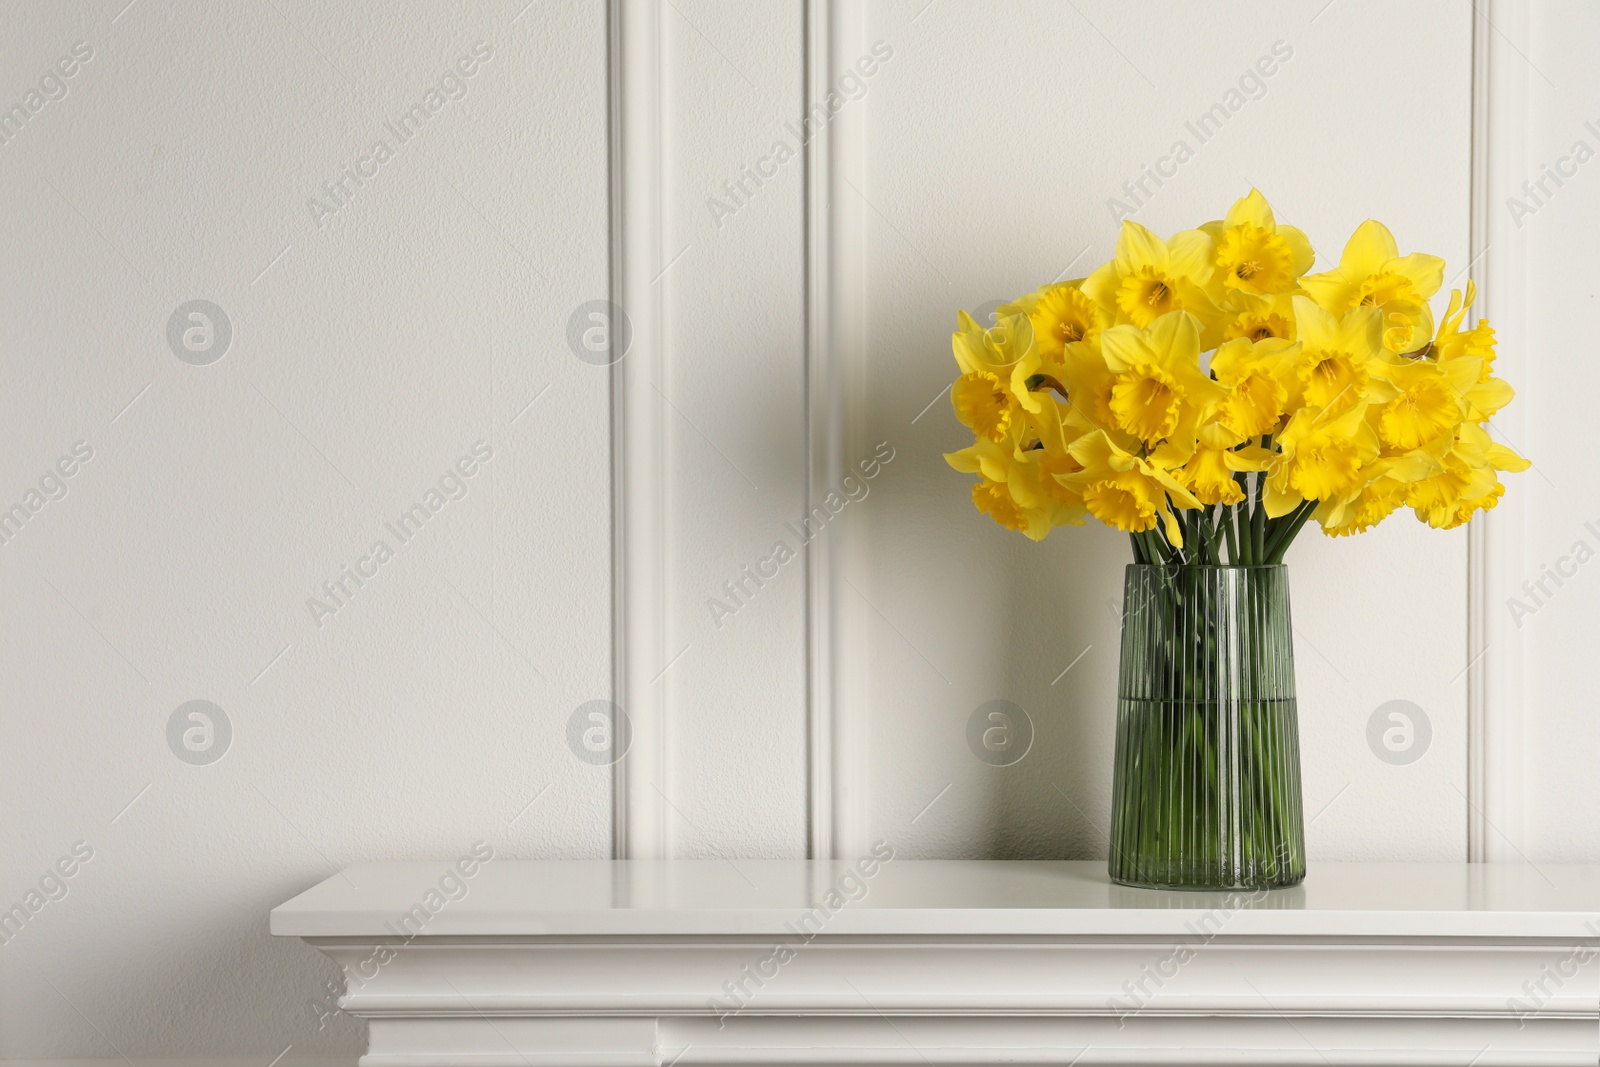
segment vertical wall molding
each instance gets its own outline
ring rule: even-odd
[[[841,399],[831,341],[829,240],[831,179],[829,137],[817,137],[807,144],[805,173],[807,485],[808,507],[819,498],[829,480],[842,470],[839,422],[831,417]],[[807,545],[807,725],[808,853],[811,858],[833,858],[835,795],[833,751],[837,702],[833,658],[835,591],[829,543],[818,538]],[[805,64],[802,104],[817,98],[817,90],[831,74],[830,0],[806,0],[804,7]]]
[[[665,797],[670,790],[666,697],[659,673],[667,661],[666,584],[670,576],[667,510],[666,430],[659,387],[666,363],[663,261],[665,131],[662,8],[661,0],[611,0],[608,11],[610,223],[612,300],[631,325],[631,341],[624,352],[613,351],[612,377],[613,525],[613,639],[615,700],[632,725],[628,751],[613,769],[613,854],[626,859],[666,858],[672,853]],[[611,338],[615,346],[621,331],[614,321]]]
[[[806,143],[806,312],[808,509],[839,487],[851,464],[864,453],[867,213],[857,187],[865,181],[865,106],[858,102],[835,115]],[[868,831],[866,756],[868,739],[866,650],[858,640],[843,644],[840,635],[863,635],[862,606],[847,576],[862,573],[859,557],[864,515],[854,514],[849,526],[812,540],[807,546],[808,818],[809,853],[816,858],[851,858],[865,850]],[[803,107],[812,108],[822,101],[848,65],[866,51],[867,10],[858,0],[806,0],[804,36],[806,50]]]
[[[1523,860],[1523,734],[1524,672],[1521,639],[1505,606],[1524,578],[1523,542],[1526,517],[1524,494],[1513,487],[1494,510],[1469,525],[1468,728],[1468,858],[1474,862]],[[1500,340],[1496,371],[1514,383],[1530,380],[1525,297],[1526,284],[1524,240],[1504,207],[1508,197],[1518,194],[1528,168],[1527,125],[1530,117],[1528,61],[1513,42],[1527,40],[1528,8],[1517,0],[1485,0],[1473,7],[1473,61],[1471,273],[1479,288],[1476,316],[1491,319]],[[1516,447],[1522,443],[1522,405],[1513,404],[1495,418],[1492,429],[1503,442]]]

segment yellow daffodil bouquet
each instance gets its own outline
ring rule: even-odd
[[[1495,505],[1503,490],[1497,471],[1523,471],[1529,463],[1491,438],[1484,425],[1513,397],[1511,386],[1492,375],[1496,341],[1487,321],[1464,327],[1475,287],[1453,292],[1438,324],[1429,305],[1443,283],[1444,260],[1421,252],[1401,255],[1388,228],[1370,219],[1356,228],[1336,269],[1312,275],[1313,248],[1301,230],[1278,223],[1266,199],[1254,189],[1220,219],[1163,239],[1136,222],[1124,220],[1113,259],[1083,278],[1045,286],[997,309],[992,325],[961,312],[952,345],[960,373],[950,393],[956,416],[975,433],[974,445],[945,456],[955,470],[981,476],[971,492],[979,511],[1037,541],[1059,525],[1081,525],[1088,515],[1131,535],[1137,563],[1255,565],[1278,563],[1303,524],[1312,517],[1331,536],[1366,531],[1403,506],[1434,528],[1453,528]]]
[[[1306,873],[1286,550],[1308,519],[1335,536],[1368,530],[1404,505],[1432,527],[1453,528],[1496,504],[1503,491],[1497,472],[1524,470],[1529,463],[1490,437],[1487,423],[1512,397],[1512,388],[1492,375],[1496,338],[1486,322],[1465,326],[1475,288],[1452,293],[1437,324],[1430,303],[1443,284],[1444,260],[1421,252],[1401,255],[1388,228],[1371,219],[1356,229],[1336,269],[1310,275],[1314,250],[1301,230],[1279,224],[1263,195],[1253,190],[1218,220],[1162,239],[1134,221],[1124,221],[1113,258],[1081,279],[1049,285],[998,308],[991,325],[962,312],[952,345],[960,373],[951,389],[954,411],[976,440],[946,458],[956,470],[981,476],[971,493],[980,512],[1035,539],[1091,516],[1130,535],[1134,554],[1125,585],[1109,868],[1113,880],[1136,886],[1258,890],[1296,884]]]

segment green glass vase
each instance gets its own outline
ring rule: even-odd
[[[1115,882],[1133,886],[1198,890],[1279,888],[1298,884],[1305,876],[1304,833],[1288,580],[1285,566],[1164,566],[1136,564],[1127,567],[1124,596],[1109,874]]]

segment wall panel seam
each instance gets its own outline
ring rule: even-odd
[[[614,692],[629,729],[614,725],[614,737],[627,739],[627,750],[613,766],[613,855],[627,859],[667,858],[672,850],[664,800],[670,794],[666,697],[660,671],[666,663],[667,583],[670,577],[665,466],[667,450],[660,388],[665,357],[665,281],[661,278],[667,78],[663,63],[662,0],[612,0],[608,10],[612,292],[615,319],[626,317],[631,341],[623,351],[612,350],[613,600]],[[623,332],[613,321],[610,340],[615,344]]]
[[[866,100],[860,100],[833,113],[818,110],[839,78],[868,48],[868,9],[860,0],[806,0],[806,88],[802,128],[814,129],[807,146],[806,237],[808,508],[818,507],[828,493],[838,491],[846,474],[865,451],[868,210],[861,187],[866,184]],[[862,509],[808,544],[807,636],[808,640],[809,849],[818,858],[853,858],[866,848],[869,804],[866,764],[869,737],[867,628],[860,594],[870,509]]]
[[[1521,643],[1504,605],[1522,580],[1526,487],[1513,485],[1495,509],[1469,525],[1468,544],[1468,858],[1473,862],[1523,860],[1523,776],[1524,680]],[[1496,371],[1514,383],[1527,380],[1528,342],[1524,309],[1526,270],[1524,243],[1508,214],[1495,208],[1515,194],[1527,160],[1526,128],[1530,117],[1528,60],[1514,40],[1527,40],[1528,10],[1522,3],[1486,0],[1473,6],[1470,275],[1480,289],[1474,319],[1491,318],[1502,341]],[[1521,405],[1510,405],[1489,424],[1496,438],[1521,450]]]

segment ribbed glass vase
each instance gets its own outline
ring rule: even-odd
[[[1286,566],[1162,566],[1133,564],[1126,571],[1109,869],[1113,881],[1129,885],[1181,889],[1268,889],[1298,884],[1305,876],[1304,834],[1288,580]]]

